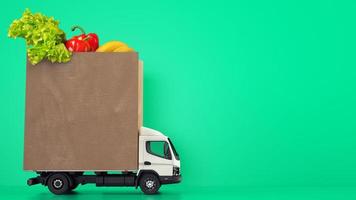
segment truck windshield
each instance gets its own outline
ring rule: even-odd
[[[174,155],[176,159],[176,160],[180,160],[179,157],[179,156],[173,144],[169,138],[168,139],[168,140],[173,151]]]

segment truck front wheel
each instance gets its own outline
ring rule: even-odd
[[[145,174],[140,178],[139,185],[143,193],[144,192],[146,194],[156,194],[158,191],[160,187],[160,182],[157,176],[153,174]]]
[[[63,194],[64,194],[70,191],[69,181],[66,175],[59,173],[55,174],[54,174],[49,177],[47,184],[48,187],[51,192],[58,195]]]

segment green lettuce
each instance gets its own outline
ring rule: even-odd
[[[40,13],[33,13],[28,9],[26,9],[21,18],[13,21],[8,31],[8,36],[12,38],[22,37],[26,40],[27,51],[30,62],[34,65],[38,63],[44,59],[47,59],[52,62],[68,62],[71,58],[71,52],[67,50],[64,44],[65,38],[65,34],[58,26],[60,22],[51,17],[47,17]]]

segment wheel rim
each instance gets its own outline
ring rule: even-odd
[[[150,190],[156,189],[155,188],[156,184],[154,180],[148,179],[147,179],[145,183],[146,188]]]
[[[52,184],[55,189],[58,189],[62,188],[63,184],[63,181],[60,179],[56,179],[52,182],[54,183]]]

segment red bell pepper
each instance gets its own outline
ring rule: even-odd
[[[77,36],[72,37],[70,40],[66,41],[66,44],[65,44],[68,50],[74,52],[83,52],[94,51],[98,48],[99,44],[99,40],[97,35],[94,33],[85,34],[84,30],[80,27],[78,26],[74,26],[73,28],[72,26],[72,31],[74,31],[77,29],[81,30],[82,34]]]

